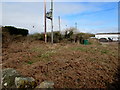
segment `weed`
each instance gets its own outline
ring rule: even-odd
[[[29,64],[33,64],[33,62],[31,61],[26,62]]]
[[[40,56],[43,58],[47,58],[51,55],[47,53],[43,54]]]

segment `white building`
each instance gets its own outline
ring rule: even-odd
[[[120,40],[120,33],[99,33],[95,35],[95,38],[99,39],[103,38],[107,38],[106,39],[109,40],[108,38],[113,39],[111,40],[116,41]]]

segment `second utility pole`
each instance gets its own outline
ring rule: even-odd
[[[53,45],[53,0],[51,0],[51,11],[52,15],[51,24],[51,42]]]

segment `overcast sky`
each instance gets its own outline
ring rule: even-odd
[[[54,2],[54,29],[55,31],[58,30],[58,16],[62,17],[61,18],[61,29],[64,30],[65,28],[74,27],[75,27],[75,22],[77,22],[78,26],[77,26],[80,32],[97,33],[103,33],[114,32],[118,32],[118,3],[116,2]],[[43,15],[44,9],[43,2],[3,2],[2,5],[2,25],[11,25],[17,27],[24,28],[28,29],[30,33],[44,32],[44,13]],[[47,20],[47,31],[51,31],[50,28],[50,20]],[[50,4],[48,1],[47,3],[47,10],[48,12],[50,8]],[[33,27],[34,25],[34,29]]]

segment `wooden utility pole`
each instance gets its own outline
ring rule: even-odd
[[[61,29],[60,23],[61,24],[60,20],[60,16],[58,16],[59,27],[59,31],[60,33]]]
[[[44,35],[45,38],[45,43],[47,43],[47,39],[46,26],[46,0],[44,0],[44,28],[45,34],[44,32],[45,36]]]
[[[51,11],[52,15],[51,24],[51,42],[53,45],[53,0],[51,0]]]

